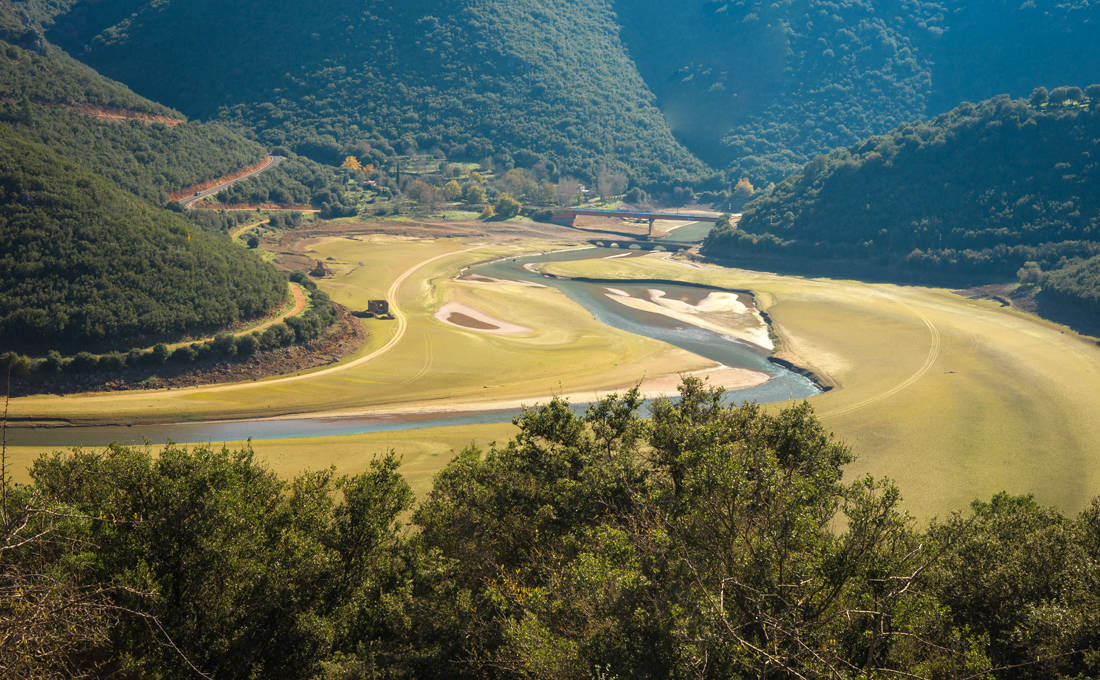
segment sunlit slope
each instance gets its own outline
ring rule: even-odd
[[[988,302],[967,300],[945,290],[790,277],[709,266],[700,268],[650,257],[551,264],[547,269],[559,274],[619,278],[666,278],[753,289],[772,318],[782,344],[781,356],[817,372],[838,386],[811,401],[825,423],[860,455],[850,472],[892,476],[899,482],[908,506],[919,515],[930,515],[1003,490],[1035,493],[1041,501],[1076,511],[1100,491],[1100,424],[1093,415],[1100,411],[1100,348],[1066,329]]]
[[[1100,247],[1100,85],[1087,88],[1064,88],[1030,101],[997,98],[976,104],[966,104],[928,122],[906,124],[886,134],[819,157],[767,193],[749,203],[737,228],[716,228],[707,239],[704,252],[722,258],[757,252],[861,259],[896,265],[913,272],[950,272],[981,276],[1013,277],[1026,261],[1036,261],[1044,270],[1060,266],[1062,258],[1095,255]]]

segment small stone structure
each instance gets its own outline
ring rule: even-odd
[[[390,315],[388,300],[369,300],[367,309],[365,310],[352,312],[353,316],[360,318],[392,318]]]
[[[380,300],[369,300],[367,311],[376,316],[389,316],[389,305],[387,300],[382,299]]]

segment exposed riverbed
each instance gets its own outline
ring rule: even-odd
[[[748,293],[663,281],[592,281],[545,276],[536,270],[541,263],[610,256],[630,256],[633,252],[608,249],[585,249],[500,260],[470,268],[463,275],[471,279],[520,281],[555,287],[588,310],[602,324],[669,343],[729,367],[746,369],[768,375],[765,383],[727,393],[731,401],[756,401],[762,403],[810,397],[821,391],[810,379],[769,360],[770,339]],[[509,421],[521,411],[515,407],[507,409],[365,416],[311,417],[151,425],[8,429],[9,445],[53,446],[80,445],[95,446],[116,443],[198,442],[317,437]],[[578,403],[574,408],[580,412],[587,405]]]

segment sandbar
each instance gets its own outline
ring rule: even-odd
[[[650,300],[626,295],[620,289],[606,288],[608,298],[634,309],[657,314],[751,344],[768,351],[774,351],[775,346],[766,323],[755,308],[749,308],[741,302],[736,294],[718,291],[712,292],[696,303],[668,298],[664,291],[653,289],[647,290]]]

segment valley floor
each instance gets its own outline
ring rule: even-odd
[[[1100,426],[1091,415],[1100,411],[1100,347],[1064,328],[988,301],[967,299],[945,290],[786,276],[703,265],[658,254],[542,265],[556,275],[630,279],[673,279],[753,291],[772,322],[779,357],[810,369],[836,388],[811,400],[822,420],[860,455],[848,472],[895,478],[909,509],[916,516],[940,515],[1001,490],[1035,493],[1040,500],[1075,512],[1100,490]],[[503,225],[490,233],[484,225],[334,224],[331,229],[297,234],[297,246],[280,248],[290,256],[324,261],[336,274],[318,283],[337,301],[355,310],[388,293],[398,310],[393,320],[363,319],[370,340],[356,354],[332,366],[270,380],[174,390],[12,399],[11,416],[69,423],[148,423],[338,413],[403,413],[536,402],[561,393],[580,401],[648,378],[651,391],[668,394],[680,373],[713,370],[713,362],[662,343],[605,326],[557,290],[527,284],[455,279],[464,267],[495,258],[583,245],[576,232],[537,225]],[[313,439],[256,441],[253,447],[283,475],[335,464],[340,471],[362,470],[373,455],[392,449],[404,456],[405,473],[417,490],[424,490],[454,449],[508,439],[511,424],[490,424]],[[487,319],[512,324],[514,333],[496,333],[435,318],[442,307],[477,310]],[[9,447],[9,465],[21,471],[43,447]],[[713,378],[730,386],[752,383],[751,371],[713,373]]]

